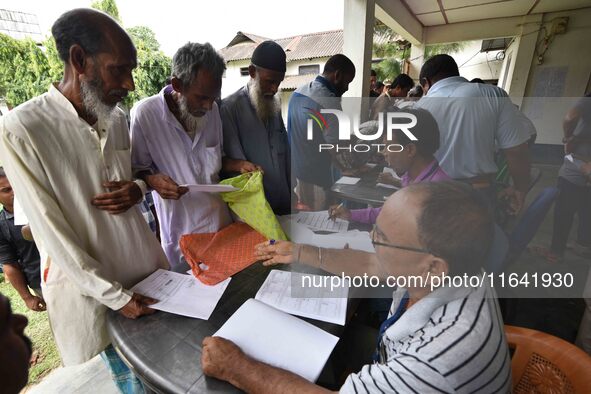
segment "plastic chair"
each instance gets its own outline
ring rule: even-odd
[[[567,394],[576,393],[589,393],[591,389],[591,357],[574,345],[554,336],[531,329],[505,325],[505,331],[509,347],[513,351],[512,360],[512,390],[513,394],[529,393]]]
[[[512,259],[517,258],[527,246],[533,238],[548,212],[558,195],[559,191],[556,187],[548,187],[543,189],[528,207],[517,224],[509,237],[510,253]]]

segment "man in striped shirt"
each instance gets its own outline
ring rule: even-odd
[[[487,255],[493,235],[493,222],[485,201],[470,186],[456,182],[411,184],[389,198],[379,216],[371,238],[377,252],[373,254],[351,250],[331,250],[282,242],[259,245],[256,253],[268,265],[300,261],[336,274],[377,276],[381,278],[419,276],[425,280],[395,291],[389,318],[381,325],[375,362],[364,366],[359,372],[349,375],[341,389],[340,393],[480,393],[509,392],[511,380],[509,353],[494,292],[484,281],[481,287],[454,287],[440,286],[431,292],[432,277],[470,275],[482,277],[481,265]],[[202,368],[206,374],[228,381],[246,392],[303,393],[320,393],[328,391],[289,372],[266,365],[250,358],[231,342],[221,338],[205,338],[202,358]]]

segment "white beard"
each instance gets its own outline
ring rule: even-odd
[[[185,96],[179,95],[178,105],[180,118],[181,118],[184,126],[185,126],[187,133],[193,137],[205,126],[207,120],[207,116],[198,117],[191,114],[189,110],[187,102]]]
[[[83,105],[86,112],[90,115],[105,123],[108,128],[113,120],[113,116],[115,112],[116,105],[111,106],[104,103],[101,97],[103,96],[101,79],[96,79],[91,81],[81,81],[80,88],[80,92]]]
[[[256,77],[248,82],[248,92],[250,100],[256,111],[258,118],[265,123],[281,111],[281,107],[279,98],[276,94],[272,99],[265,98],[262,93],[260,85],[260,78],[258,74]]]

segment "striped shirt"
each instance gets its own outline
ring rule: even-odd
[[[386,331],[381,341],[379,362],[364,366],[359,373],[349,375],[340,393],[505,393],[510,392],[511,376],[509,352],[504,333],[502,320],[494,292],[488,285],[481,288],[440,288],[411,307]],[[403,288],[394,292],[390,316],[396,311],[406,292]]]

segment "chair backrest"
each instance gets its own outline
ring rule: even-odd
[[[519,256],[533,238],[548,212],[558,195],[559,191],[556,187],[548,187],[543,189],[528,207],[515,227],[509,238],[509,242],[511,255],[515,258]]]
[[[493,240],[486,264],[485,268],[487,272],[498,273],[503,271],[507,257],[508,252],[509,248],[509,242],[507,237],[501,227],[495,224],[495,229],[494,233]]]
[[[545,333],[530,329],[505,325],[505,331],[509,348],[513,350],[512,361],[512,385],[514,394],[528,393],[543,393],[582,394],[591,392],[591,357],[586,353],[572,344],[554,336]]]

